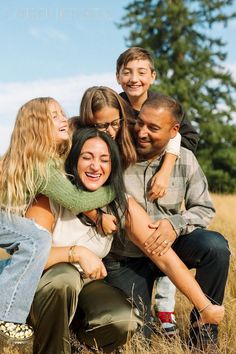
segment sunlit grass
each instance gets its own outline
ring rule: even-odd
[[[225,306],[225,317],[220,326],[219,343],[221,354],[236,354],[236,335],[235,331],[236,311],[236,225],[236,195],[223,196],[221,195],[212,195],[213,200],[217,211],[217,215],[209,228],[221,233],[227,238],[231,252],[231,262],[228,280],[226,288],[224,304]],[[177,291],[176,302],[176,316],[180,332],[180,336],[171,342],[161,336],[161,334],[154,334],[152,337],[152,345],[149,347],[141,335],[137,334],[128,342],[124,349],[124,354],[133,354],[137,353],[142,354],[152,354],[156,353],[165,354],[189,354],[191,353],[187,346],[187,338],[189,326],[189,315],[191,308],[189,301],[181,294]],[[84,347],[80,347],[77,352],[83,354],[92,353]],[[12,354],[14,353],[5,351],[4,354]]]
[[[231,195],[227,196],[223,195],[212,195],[213,200],[217,211],[216,217],[210,226],[210,229],[220,232],[226,237],[229,242],[229,246],[232,254],[229,275],[226,288],[224,304],[225,306],[225,317],[220,326],[219,341],[220,352],[223,354],[236,354],[236,335],[235,331],[236,311],[236,233],[236,195]],[[188,347],[189,314],[192,306],[186,298],[179,292],[177,292],[176,301],[176,316],[178,325],[180,332],[180,336],[170,342],[160,334],[153,334],[151,347],[147,345],[147,344],[141,335],[137,334],[127,343],[124,349],[124,354],[190,354],[191,352]],[[82,352],[86,354],[86,350]]]

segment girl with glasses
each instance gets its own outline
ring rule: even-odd
[[[82,98],[80,109],[80,115],[77,122],[78,126],[93,126],[100,130],[104,131],[112,137],[118,144],[122,159],[124,169],[136,162],[137,156],[129,129],[129,125],[135,124],[132,111],[128,104],[113,90],[107,87],[99,86],[101,87],[95,86],[86,90]]]

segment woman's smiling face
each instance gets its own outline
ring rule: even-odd
[[[95,137],[87,140],[84,144],[81,150],[77,165],[78,174],[82,183],[88,190],[95,191],[105,183],[109,177],[111,172],[111,162],[110,153],[107,144],[99,137]]]

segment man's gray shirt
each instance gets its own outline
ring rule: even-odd
[[[163,160],[163,156],[157,158],[151,161],[145,161],[139,162],[127,169],[124,176],[127,193],[134,197],[139,204],[143,206],[153,221],[165,218],[170,221],[178,236],[187,234],[198,228],[206,228],[209,224],[215,213],[215,211],[208,190],[208,186],[206,178],[199,165],[197,160],[191,151],[181,147],[180,155],[173,168],[167,192],[165,196],[156,200],[154,203],[147,200],[147,193],[150,183],[152,177],[159,169]],[[111,251],[119,255],[131,257],[140,257],[145,255],[127,238],[123,229],[120,237],[116,235],[113,242]]]

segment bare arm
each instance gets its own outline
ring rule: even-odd
[[[170,176],[176,160],[179,156],[180,154],[181,136],[178,132],[175,137],[169,140],[165,150],[165,154],[162,165],[161,166],[159,170],[153,177],[151,183],[151,188],[148,194],[149,201],[153,201],[164,196],[166,193],[168,188]]]
[[[166,193],[168,187],[170,175],[174,165],[177,158],[177,155],[175,155],[171,153],[166,153],[164,157],[164,160],[162,165],[160,169],[152,178],[150,191],[148,193],[148,200],[153,201],[164,196]]]
[[[91,251],[87,248],[82,246],[75,246],[73,253],[73,263],[78,263],[82,269],[86,277],[93,279],[103,279],[107,274],[106,269],[101,259]],[[55,264],[63,262],[70,263],[69,254],[71,246],[64,246],[62,247],[52,247],[45,269],[49,268]]]
[[[101,259],[91,251],[87,248],[82,246],[75,246],[73,254],[73,262],[79,264],[83,270],[86,276],[92,278],[96,279],[100,279],[104,278],[107,274],[105,267]],[[50,232],[52,232],[55,223],[55,219],[54,215],[51,210],[49,200],[46,196],[40,195],[34,203],[28,210],[26,214],[26,217],[34,219],[36,223],[44,227]],[[63,246],[61,247],[52,247],[45,268],[46,269],[58,263],[65,262],[70,264],[69,253],[71,246]]]
[[[51,234],[55,223],[55,218],[50,208],[49,200],[46,196],[42,195],[39,195],[34,202],[31,207],[27,210],[26,215],[27,219],[28,218],[34,219],[35,222],[40,225],[47,229]]]
[[[143,208],[132,198],[129,198],[129,213],[126,219],[126,228],[131,239],[171,280],[176,286],[199,310],[204,308],[209,302],[209,301],[202,291],[199,285],[191,273],[185,265],[171,248],[162,256],[156,254],[148,253],[144,246],[146,239],[150,236],[152,232],[148,226],[151,222],[150,218]],[[222,320],[224,312],[223,306],[211,305],[205,309],[204,314],[202,312],[202,321],[206,323],[218,323]]]

